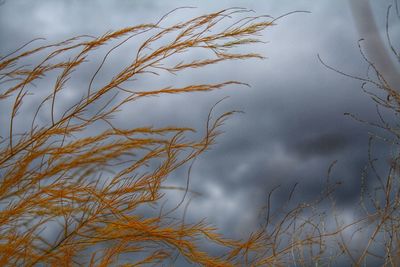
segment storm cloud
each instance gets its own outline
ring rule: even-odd
[[[190,189],[202,195],[193,197],[186,215],[189,221],[205,218],[230,236],[242,237],[258,224],[260,211],[270,190],[279,185],[285,188],[278,192],[274,201],[285,201],[289,189],[297,183],[296,197],[299,201],[311,199],[317,196],[325,184],[329,166],[337,160],[332,176],[342,183],[335,196],[343,210],[352,210],[359,198],[361,173],[368,161],[368,131],[375,131],[369,126],[358,122],[343,114],[348,112],[367,119],[377,120],[374,104],[360,88],[360,82],[331,71],[319,61],[318,55],[329,65],[351,74],[363,76],[367,70],[367,66],[360,53],[358,46],[359,36],[347,1],[282,1],[278,0],[258,1],[142,1],[52,1],[48,0],[36,1],[13,0],[5,2],[0,8],[0,54],[5,54],[33,38],[45,37],[50,41],[60,40],[80,34],[99,35],[107,31],[141,23],[157,21],[162,15],[181,5],[197,7],[188,11],[176,11],[168,23],[179,22],[194,16],[234,6],[253,9],[257,15],[266,14],[276,17],[292,11],[307,11],[311,13],[295,13],[278,20],[275,26],[267,29],[261,39],[267,43],[250,48],[266,56],[265,60],[236,61],[175,77],[166,74],[154,80],[137,81],[137,86],[156,88],[160,85],[189,84],[193,81],[215,82],[235,79],[250,84],[251,88],[236,86],[209,93],[152,98],[124,108],[116,119],[120,125],[128,127],[150,125],[161,127],[169,125],[188,126],[203,131],[210,108],[220,99],[230,96],[215,108],[215,116],[229,110],[244,111],[230,118],[221,129],[225,132],[218,137],[216,144],[196,161],[190,177]],[[384,31],[386,8],[391,1],[376,1],[372,7],[380,30]],[[167,183],[184,186],[186,182],[186,169],[175,172]],[[178,202],[182,195],[178,192],[166,192],[172,206]],[[5,107],[0,107],[1,123],[7,122]],[[116,55],[115,64],[128,60],[129,56]],[[73,82],[76,88],[86,83],[84,78]],[[105,69],[111,73],[114,69],[111,65]],[[376,151],[384,151],[384,147],[377,147]]]

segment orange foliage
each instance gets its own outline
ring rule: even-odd
[[[245,255],[260,245],[260,235],[244,242],[226,239],[217,234],[215,229],[202,222],[193,225],[185,223],[178,218],[171,218],[171,212],[160,211],[158,215],[152,216],[139,213],[138,208],[159,203],[162,198],[163,183],[170,173],[193,160],[213,143],[224,120],[234,112],[227,112],[212,122],[210,115],[204,137],[197,140],[188,140],[184,135],[193,129],[179,127],[159,128],[146,127],[129,129],[122,129],[113,125],[113,116],[124,106],[145,97],[162,95],[216,90],[229,85],[241,85],[236,81],[227,81],[215,84],[194,84],[182,87],[168,87],[150,91],[138,91],[132,88],[128,89],[130,81],[146,73],[154,74],[158,71],[166,71],[174,74],[189,68],[198,68],[224,61],[238,59],[262,58],[259,54],[230,52],[232,48],[258,42],[254,37],[273,23],[264,17],[245,17],[232,22],[232,17],[246,14],[248,10],[233,8],[205,15],[171,26],[162,26],[169,13],[156,23],[138,25],[107,33],[100,37],[78,36],[61,42],[26,50],[31,41],[12,53],[2,57],[0,62],[1,78],[0,101],[12,101],[8,136],[1,138],[0,157],[1,182],[0,191],[0,266],[32,266],[40,264],[55,266],[86,265],[93,266],[106,266],[117,263],[127,263],[123,266],[135,266],[158,263],[174,259],[176,251],[190,262],[210,266],[229,266],[245,262]],[[108,47],[108,51],[93,75],[82,98],[64,110],[60,110],[60,94],[64,92],[73,73],[88,61],[88,57],[99,47]],[[111,52],[123,44],[145,34],[149,35],[134,54],[134,61],[114,74],[111,80],[101,85],[94,85],[94,81]],[[23,133],[16,133],[16,121],[22,117],[18,112],[27,103],[34,105],[27,96],[44,91],[33,86],[36,81],[48,78],[54,71],[58,74],[48,93],[34,109],[34,115],[31,123],[26,123],[27,117],[22,118],[25,127]],[[171,64],[167,59],[174,58],[190,49],[203,49],[213,53],[211,58]],[[232,251],[222,256],[215,256],[199,248],[199,242],[206,240],[224,247]],[[47,109],[50,113],[50,120],[45,123],[37,123],[37,115]],[[83,132],[98,123],[108,126],[105,130],[90,131],[89,137]],[[230,26],[219,31],[217,26],[230,20]],[[23,64],[30,60],[37,61],[34,65]],[[145,167],[155,162],[158,167],[152,168]],[[51,229],[53,234],[43,234],[46,229]]]

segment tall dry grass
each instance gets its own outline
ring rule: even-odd
[[[400,265],[399,238],[400,218],[398,212],[400,201],[398,144],[400,131],[395,121],[388,121],[379,113],[380,122],[371,124],[391,134],[391,139],[371,135],[369,168],[376,176],[378,187],[371,189],[366,186],[361,189],[361,205],[364,215],[349,224],[336,223],[333,228],[326,227],[328,218],[319,208],[324,201],[334,202],[333,193],[338,184],[329,184],[312,203],[292,203],[296,187],[289,192],[287,203],[271,205],[274,190],[268,195],[262,225],[246,240],[233,240],[222,236],[204,221],[191,225],[175,215],[183,201],[170,211],[159,206],[164,199],[163,189],[183,190],[187,193],[189,188],[173,188],[166,186],[165,182],[170,174],[185,165],[190,168],[192,162],[213,144],[225,119],[235,112],[227,112],[213,120],[210,110],[203,137],[190,140],[188,133],[196,129],[181,127],[157,128],[153,127],[123,128],[116,126],[114,116],[123,108],[147,97],[196,92],[208,92],[226,87],[244,85],[238,81],[224,81],[212,84],[191,84],[181,87],[168,87],[151,90],[138,90],[131,81],[163,72],[178,74],[185,70],[205,67],[225,61],[263,58],[257,53],[237,53],[236,48],[260,42],[257,36],[265,29],[273,25],[274,20],[267,17],[250,17],[247,10],[234,8],[200,16],[168,27],[166,21],[168,14],[155,23],[138,25],[107,33],[99,37],[79,36],[60,42],[31,48],[35,40],[0,58],[0,100],[5,107],[10,107],[8,122],[3,128],[7,135],[0,138],[0,266],[106,266],[110,265],[139,266],[173,264],[177,257],[185,258],[188,263],[207,266],[331,266],[347,260],[354,266],[367,265],[372,262],[387,266]],[[365,78],[352,76],[386,93],[388,97],[366,90],[379,107],[390,110],[396,118],[400,111],[400,92],[387,83],[382,74],[365,58],[375,76]],[[62,99],[69,88],[70,80],[86,66],[99,49],[105,49],[105,53],[87,79],[86,88],[75,89],[81,97],[67,107]],[[105,82],[99,77],[114,50],[137,40],[143,40],[129,56],[134,59],[127,66],[115,66],[113,76]],[[386,176],[379,174],[372,153],[372,142],[378,139],[390,143],[395,150]],[[181,62],[180,56],[195,49],[208,51],[209,58]],[[354,236],[361,233],[368,240],[360,245],[356,254],[350,241],[343,236],[350,230]],[[221,246],[225,252],[219,256],[205,248],[211,244]],[[159,209],[154,213],[142,212],[148,206]],[[46,88],[34,87],[42,80],[48,81]]]
[[[398,122],[400,111],[400,81],[399,76],[393,76],[393,72],[399,74],[400,55],[398,45],[392,41],[389,24],[399,19],[397,5],[395,0],[396,14],[391,13],[392,8],[391,4],[387,9],[386,18],[386,44],[392,54],[397,70],[393,69],[390,73],[386,73],[377,67],[364,52],[363,45],[364,39],[359,41],[359,51],[368,68],[366,76],[357,76],[332,67],[321,60],[322,64],[337,73],[362,82],[362,91],[369,96],[375,105],[377,115],[375,120],[348,113],[344,113],[353,119],[366,125],[371,129],[366,135],[370,137],[366,145],[368,149],[368,162],[365,167],[360,173],[361,178],[360,199],[354,206],[355,219],[351,224],[340,225],[340,229],[350,228],[351,232],[339,231],[335,237],[338,253],[343,260],[354,266],[400,266],[400,183],[399,160],[400,130]],[[382,148],[386,150],[382,155]],[[380,51],[375,51],[378,55]]]
[[[201,68],[224,61],[262,58],[260,54],[233,52],[236,48],[260,42],[257,36],[274,23],[269,17],[254,17],[245,9],[233,8],[204,15],[170,26],[165,22],[170,13],[155,23],[138,25],[107,33],[99,37],[79,36],[60,42],[31,48],[37,40],[27,43],[8,55],[2,56],[0,62],[1,102],[10,107],[9,125],[2,125],[8,134],[0,139],[0,266],[105,266],[122,263],[126,266],[158,265],[173,260],[177,254],[189,262],[209,266],[230,266],[240,264],[250,264],[250,253],[261,246],[259,235],[255,235],[244,241],[230,240],[219,235],[215,229],[202,221],[195,224],[187,224],[180,218],[173,218],[174,210],[161,210],[153,216],[139,211],[143,207],[159,205],[164,196],[162,192],[164,182],[173,171],[192,161],[211,146],[218,135],[220,126],[234,112],[228,112],[213,120],[210,115],[202,138],[195,140],[188,139],[187,133],[196,129],[181,127],[156,128],[144,127],[127,129],[115,126],[113,116],[124,107],[146,97],[217,90],[229,86],[244,85],[237,81],[224,81],[212,84],[191,84],[181,87],[168,87],[145,91],[131,86],[133,80],[163,72],[178,74],[186,69]],[[87,88],[75,88],[82,97],[65,108],[64,91],[71,90],[68,83],[100,48],[108,50],[87,81]],[[141,38],[145,40],[128,56],[134,59],[126,66],[115,66],[113,77],[102,84],[96,82],[112,51]],[[210,58],[182,62],[179,56],[193,49],[201,49],[209,52]],[[204,241],[227,248],[227,254],[215,255],[200,248]],[[50,88],[34,87],[42,80],[49,80]],[[48,121],[38,121],[40,114],[48,116]],[[27,121],[32,113],[32,121]]]

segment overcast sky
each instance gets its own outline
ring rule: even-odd
[[[195,78],[201,81],[220,81],[236,79],[250,84],[251,88],[232,86],[217,92],[201,94],[152,98],[122,111],[116,119],[123,125],[147,125],[162,126],[175,124],[203,129],[211,105],[226,96],[230,96],[216,108],[216,114],[234,109],[245,112],[229,119],[223,127],[224,133],[213,147],[196,161],[191,178],[191,189],[203,195],[192,198],[187,215],[188,221],[206,218],[229,236],[242,236],[259,223],[258,215],[269,191],[279,184],[283,189],[277,192],[275,201],[284,201],[288,189],[299,182],[296,194],[298,201],[316,197],[325,182],[328,167],[334,160],[338,160],[332,175],[343,183],[336,193],[339,206],[345,210],[351,210],[359,199],[361,173],[367,162],[368,127],[357,122],[342,114],[350,112],[371,120],[376,118],[374,103],[360,90],[360,82],[340,75],[324,67],[317,59],[318,53],[327,64],[351,74],[364,75],[367,69],[358,49],[359,35],[355,26],[350,8],[346,0],[311,1],[307,0],[291,1],[274,0],[252,1],[136,1],[132,0],[102,1],[7,0],[0,8],[0,54],[5,54],[25,42],[38,37],[44,37],[51,41],[64,39],[81,34],[100,35],[107,31],[146,22],[153,22],[169,11],[180,6],[194,6],[198,8],[175,12],[170,22],[179,21],[209,12],[235,6],[253,9],[258,15],[267,14],[276,17],[295,10],[308,11],[312,13],[297,13],[278,20],[277,25],[264,31],[261,39],[267,43],[252,48],[266,56],[265,60],[236,61],[199,71],[193,77],[188,75],[177,78],[165,75],[162,81],[157,80],[149,87],[153,88],[159,84],[170,85],[177,83],[188,84]],[[392,0],[378,0],[372,4],[375,19],[380,30],[384,29],[386,9]],[[185,169],[175,174],[167,183],[185,185]],[[398,23],[391,25],[390,30],[398,41],[399,27]],[[180,197],[177,192],[168,192],[172,202]]]

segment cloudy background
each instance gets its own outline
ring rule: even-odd
[[[257,15],[266,14],[275,17],[293,11],[310,11],[310,13],[297,13],[280,19],[275,26],[267,29],[260,38],[267,43],[248,48],[267,56],[266,60],[235,61],[178,77],[165,75],[155,80],[144,80],[138,85],[154,88],[158,85],[188,84],[194,81],[212,82],[236,79],[250,84],[251,88],[232,86],[223,90],[211,93],[153,98],[128,107],[116,118],[120,124],[133,127],[147,125],[159,127],[175,124],[203,129],[209,111],[213,104],[225,96],[230,96],[216,108],[216,114],[231,110],[245,111],[229,119],[223,127],[225,133],[219,137],[216,145],[197,160],[191,173],[191,190],[198,192],[202,196],[193,196],[187,214],[187,220],[207,219],[231,237],[243,237],[260,222],[259,215],[261,207],[266,204],[267,193],[279,184],[283,188],[275,194],[275,204],[286,200],[288,190],[298,182],[296,201],[302,201],[316,198],[326,181],[327,169],[334,160],[338,160],[333,170],[332,177],[344,183],[336,192],[337,203],[344,214],[351,214],[359,199],[361,173],[367,161],[368,126],[358,123],[343,113],[349,112],[370,120],[376,120],[376,113],[373,102],[361,90],[359,81],[342,76],[324,67],[317,58],[318,53],[327,64],[351,74],[364,76],[367,70],[358,48],[359,33],[355,25],[350,7],[346,0],[327,1],[288,1],[274,0],[252,1],[138,1],[131,0],[109,1],[43,1],[6,0],[0,7],[0,54],[5,54],[33,38],[44,37],[49,41],[59,41],[79,34],[100,35],[107,31],[141,23],[153,22],[172,9],[182,6],[193,6],[197,8],[176,12],[167,23],[179,22],[198,15],[235,6],[253,9]],[[379,28],[384,35],[386,9],[391,0],[381,0],[372,2],[373,14]],[[184,169],[173,175],[167,184],[185,186],[186,173]],[[390,28],[394,40],[399,40],[399,24],[395,19]],[[167,192],[172,204],[180,201],[180,192]],[[384,147],[376,146],[374,151],[384,159]],[[5,107],[0,107],[1,122],[7,121]],[[76,87],[87,82],[83,79],[74,82]],[[117,56],[115,62],[127,60],[125,56]],[[107,69],[110,73],[114,69],[110,65]]]

